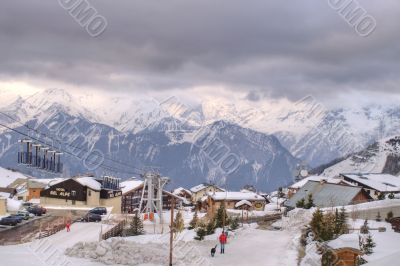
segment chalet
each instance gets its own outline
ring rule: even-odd
[[[340,178],[330,178],[323,176],[308,176],[291,185],[288,189],[288,198],[292,197],[297,191],[301,188],[309,181],[315,181],[319,182],[323,181],[327,183],[334,184],[343,185],[354,186],[353,184]]]
[[[266,203],[266,199],[260,195],[253,192],[211,192],[213,193],[208,193],[207,198],[207,213],[210,217],[214,216],[217,211],[221,205],[224,205],[226,209],[241,209],[243,204],[247,204],[250,210],[263,211],[265,207]]]
[[[192,192],[190,190],[180,187],[176,189],[171,193],[179,197],[186,199],[186,204],[189,205],[191,204],[192,196]]]
[[[392,193],[400,193],[400,177],[395,176],[388,174],[383,174],[369,173],[363,174],[359,173],[357,174],[340,174],[341,178],[357,186],[363,187],[369,194],[373,199],[377,199],[381,193],[385,195]]]
[[[135,209],[140,209],[140,202],[143,194],[144,181],[135,179],[131,179],[126,181],[121,182],[122,197],[121,210],[122,213],[133,213]],[[186,199],[164,190],[162,194],[163,198],[163,209],[166,210],[170,209],[172,205],[172,199],[175,198],[175,204],[180,205],[185,205]],[[145,197],[147,194],[147,189],[144,193]]]
[[[208,195],[208,193],[220,192],[224,192],[225,190],[216,186],[211,184],[204,183],[202,184],[201,184],[191,188],[190,191],[192,194],[192,202],[195,203],[196,203],[202,199],[203,197]]]
[[[340,206],[362,203],[366,202],[372,199],[366,191],[361,187],[352,186],[335,184],[331,184],[324,181],[308,181],[304,186],[299,189],[300,190],[285,202],[285,206],[291,208],[295,208],[297,203],[298,202],[303,199],[307,200],[308,196],[311,194],[313,198],[314,205],[321,208],[327,207]]]
[[[16,189],[12,188],[8,188],[0,187],[0,194],[1,192],[3,196],[7,195],[8,199],[9,198],[15,197],[13,196],[16,195],[17,192]]]
[[[42,205],[71,206],[79,206],[96,207],[100,206],[107,207],[113,207],[112,212],[118,214],[121,210],[121,200],[122,192],[119,188],[119,179],[105,176],[100,181],[92,177],[76,177],[58,180],[50,183],[45,189],[40,192],[40,201]]]
[[[323,263],[320,265],[329,265],[352,266],[357,266],[356,261],[357,257],[364,254],[360,251],[359,244],[359,239],[357,234],[344,234],[338,238],[330,241],[326,243],[324,248],[330,252],[324,252],[322,258],[321,258]]]

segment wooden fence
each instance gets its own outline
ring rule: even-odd
[[[114,226],[110,229],[103,233],[101,237],[103,241],[104,240],[109,239],[109,238],[114,237],[121,236],[123,231],[126,224],[126,220],[123,220],[119,222]]]
[[[53,221],[41,226],[40,231],[38,237],[38,239],[40,239],[51,236],[64,229],[65,229],[65,218],[63,217]]]

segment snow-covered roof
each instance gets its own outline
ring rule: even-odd
[[[82,185],[94,190],[99,191],[101,190],[101,184],[92,177],[78,177],[73,179]]]
[[[338,184],[342,182],[348,184],[348,185],[352,185],[352,184],[342,179],[338,178],[330,178],[323,176],[309,176],[297,182],[290,186],[290,188],[298,189],[302,187],[309,181],[325,181],[328,183],[334,184]]]
[[[307,200],[308,195],[312,194],[313,199],[315,206],[322,208],[327,207],[341,206],[345,206],[351,204],[355,197],[362,191],[361,187],[334,184],[326,183],[321,183],[317,181],[308,181],[303,187],[288,200],[285,203],[286,206],[294,208],[299,200],[303,199]]]
[[[246,205],[250,207],[252,206],[252,203],[246,200],[242,200],[238,202],[235,204],[236,209],[237,208],[238,208],[244,205]]]
[[[395,176],[388,174],[382,174],[368,173],[366,174],[340,174],[343,176],[348,179],[352,180],[360,184],[362,184],[378,191],[385,192],[393,192],[400,191],[400,177]]]
[[[332,248],[334,249],[345,248],[351,248],[359,250],[359,239],[357,234],[344,234],[342,235],[336,239],[328,242],[327,245]]]
[[[176,189],[172,192],[174,195],[177,195],[181,193],[181,192],[185,192],[191,195],[192,193],[191,191],[182,187],[180,187]]]
[[[129,179],[131,180],[127,180],[120,183],[121,191],[122,189],[122,194],[125,194],[133,190],[138,188],[143,185],[144,182],[141,180],[133,179]]]
[[[250,201],[259,200],[265,200],[265,198],[253,192],[217,192],[213,193],[208,193],[208,196],[215,200],[246,200]]]
[[[28,187],[31,188],[39,187],[43,187],[43,188],[49,185],[53,185],[63,181],[66,179],[64,178],[53,178],[49,179],[28,179]]]
[[[200,184],[191,188],[190,190],[192,193],[196,193],[207,188],[211,186],[213,186],[217,188],[222,191],[224,191],[224,189],[217,187],[217,186],[205,183],[201,183],[203,184]]]

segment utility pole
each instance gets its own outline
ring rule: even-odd
[[[173,235],[175,230],[174,221],[174,213],[175,203],[175,199],[176,198],[172,197],[171,211],[170,226],[170,249],[169,262],[169,266],[172,266],[173,256]]]

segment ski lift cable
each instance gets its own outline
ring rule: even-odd
[[[0,113],[25,127],[29,130],[31,130],[39,134],[52,141],[52,145],[50,146],[54,147],[54,142],[55,140],[56,143],[57,141],[61,148],[62,143],[57,139],[53,140],[55,139],[54,138],[47,135],[48,134],[43,133],[36,129],[32,128],[29,126],[15,119],[7,114],[0,111]],[[107,158],[105,155],[104,159],[117,163],[123,166],[129,167],[133,169],[135,169],[141,172],[143,172],[143,169],[138,168],[127,163],[128,162],[123,162],[116,160],[112,158]],[[87,153],[91,152],[86,149],[81,147],[80,147],[67,143],[66,144],[66,145],[74,149],[78,149],[86,153]],[[44,142],[41,143],[47,145],[47,143],[46,142],[42,143]],[[29,132],[27,137],[29,137],[30,139]]]
[[[102,163],[98,166],[104,169],[106,169],[116,173],[125,173],[130,174],[141,177],[141,173],[128,171],[120,169],[115,168],[111,166],[109,166],[103,163]],[[1,126],[17,133],[23,136],[28,137],[29,137],[29,135],[5,125],[0,123],[0,127]],[[46,143],[39,139],[35,138],[30,138],[42,144],[47,145]],[[75,157],[76,155],[70,152],[61,150],[62,152],[71,156]]]

